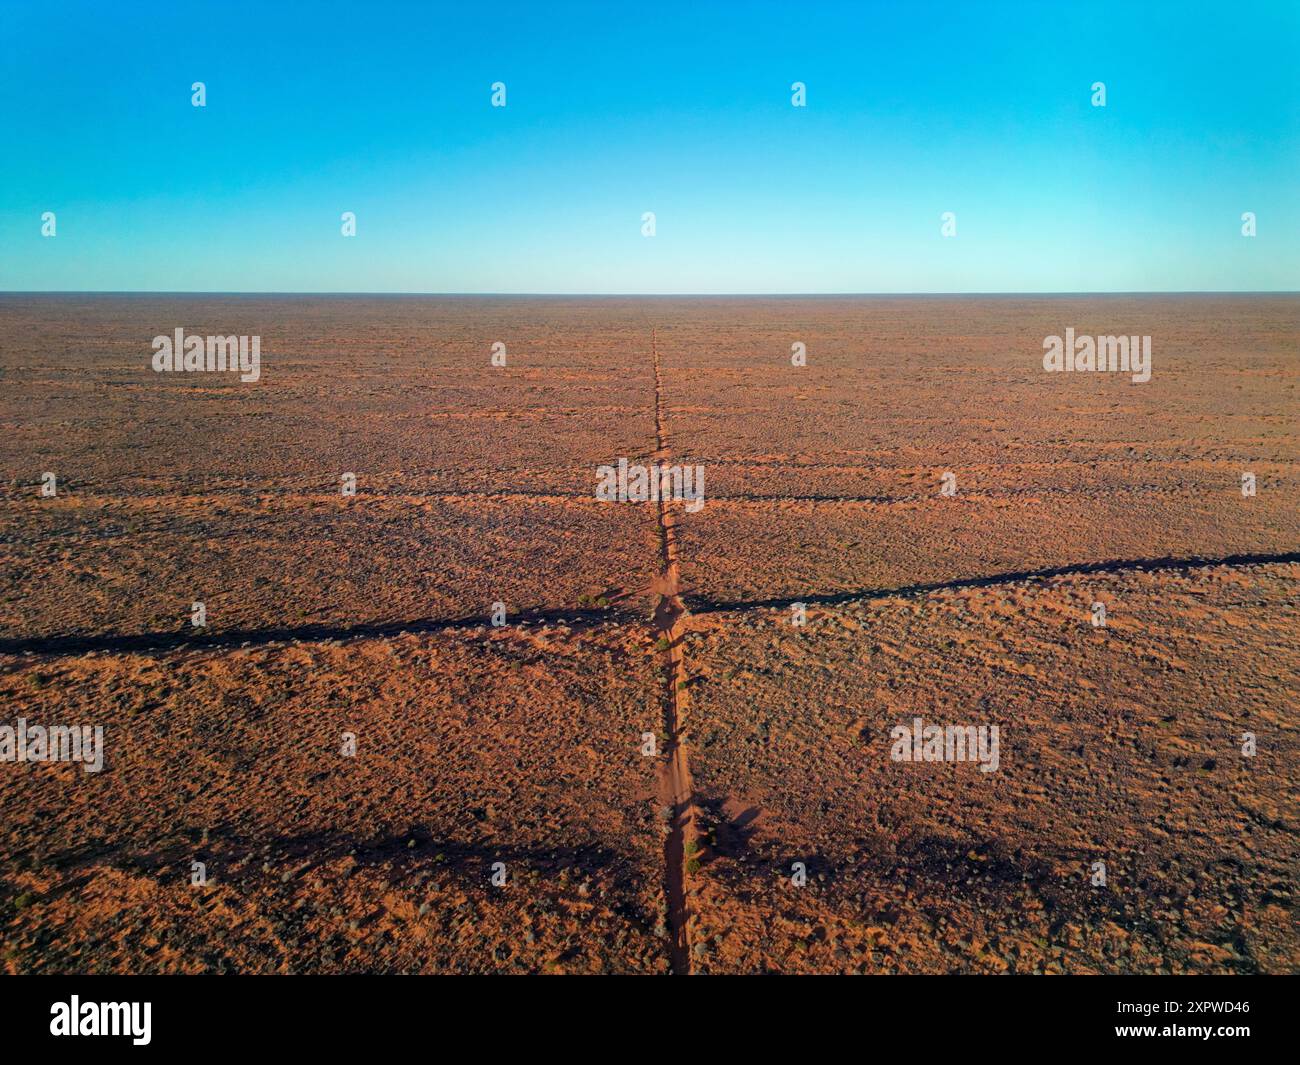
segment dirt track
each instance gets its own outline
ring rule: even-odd
[[[261,391],[151,378],[132,343],[175,307],[139,300],[114,320],[89,300],[81,343],[34,345],[43,301],[0,300],[0,356],[25,404],[4,411],[7,488],[0,495],[0,688],[14,718],[104,722],[111,742],[104,774],[60,766],[4,767],[0,911],[9,971],[1093,971],[1295,971],[1297,691],[1296,306],[1283,300],[1101,300],[1079,318],[1124,315],[1165,336],[1150,389],[1035,376],[1023,354],[1064,311],[1044,300],[1009,311],[1005,301],[702,301],[646,307],[629,303],[273,301],[275,326],[255,301],[191,301],[185,320],[234,317],[272,337]],[[1001,770],[890,761],[888,729],[912,719],[997,722],[1006,737]],[[591,498],[591,470],[614,455],[708,467],[706,506],[603,504]],[[483,314],[513,340],[509,370],[486,369]],[[780,350],[793,331],[810,339],[810,366],[795,372]],[[342,501],[331,487],[342,470],[358,471],[359,495]],[[1260,495],[1244,501],[1236,485],[1242,468],[1260,473]],[[39,499],[34,478],[55,468],[61,495]],[[1090,889],[1087,870],[1101,859],[1112,873],[1106,891]],[[958,470],[958,496],[938,496],[937,471]],[[639,736],[663,730],[658,759],[640,756]],[[209,628],[188,627],[193,598],[208,601]],[[206,889],[188,883],[196,858],[213,874]],[[341,733],[359,736],[356,759],[338,757]],[[1097,599],[1111,609],[1107,629],[1087,623]],[[506,627],[488,621],[495,600],[507,603]],[[808,867],[808,885],[790,886],[794,861]],[[1245,731],[1258,736],[1258,756],[1239,753]]]

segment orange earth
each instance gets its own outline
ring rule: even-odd
[[[102,727],[103,771],[68,762],[0,761],[0,966],[9,973],[184,972],[1297,972],[1300,761],[1299,297],[1289,296],[610,298],[64,296],[0,295],[0,682],[5,724]],[[174,331],[261,336],[261,377],[152,371],[150,339]],[[1065,332],[1152,336],[1152,376],[1043,372],[1043,339]],[[598,500],[596,468],[620,460],[702,467],[705,502]],[[916,725],[997,730],[998,760],[900,760],[895,744]]]

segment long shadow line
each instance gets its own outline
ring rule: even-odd
[[[1195,556],[1183,558],[1166,557],[1088,562],[1031,570],[1005,572],[979,577],[963,578],[895,587],[822,594],[720,602],[701,598],[688,597],[687,604],[692,613],[701,614],[742,610],[787,608],[796,603],[811,605],[834,605],[869,599],[918,596],[939,591],[985,587],[1022,581],[1088,574],[1150,570],[1155,571],[1183,571],[1212,566],[1230,566],[1300,562],[1300,552],[1236,554],[1218,557]]]
[[[0,654],[74,655],[95,652],[156,652],[183,649],[222,649],[278,643],[379,638],[472,629],[489,625],[487,616],[480,614],[446,619],[427,618],[342,625],[322,623],[213,632],[190,630],[129,634],[59,635],[23,638],[0,638]],[[945,590],[959,590],[1056,577],[1130,571],[1186,571],[1204,567],[1300,563],[1300,551],[1291,552],[1234,554],[1220,557],[1193,556],[1100,561],[885,588],[852,590],[834,593],[730,601],[684,596],[689,612],[696,614],[786,608],[798,602],[808,605],[835,605],[869,599],[918,596]],[[613,622],[624,623],[647,621],[643,613],[604,608],[557,608],[511,613],[504,628],[540,624],[566,624],[576,627],[592,627]]]
[[[465,630],[488,626],[489,618],[483,614],[443,619],[428,618],[362,623],[347,625],[321,623],[252,629],[224,630],[210,633],[200,629],[130,634],[58,635],[28,638],[0,638],[0,654],[72,655],[93,652],[151,652],[177,650],[227,649],[247,644],[253,646],[280,643],[393,637],[405,634],[424,634],[452,630]],[[519,625],[558,624],[586,627],[617,621],[645,620],[642,615],[610,609],[576,608],[542,609],[511,613],[504,628],[511,629]]]

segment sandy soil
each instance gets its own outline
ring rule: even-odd
[[[7,722],[103,725],[106,768],[0,762],[0,965],[8,972],[1300,972],[1295,900],[1300,744],[1294,706],[1298,683],[1300,300],[1294,297],[1059,297],[682,300],[0,296],[0,683]],[[152,372],[150,338],[176,329],[262,336],[262,380]],[[1042,372],[1042,340],[1065,330],[1153,335],[1153,378]],[[619,459],[702,463],[706,505],[599,502],[595,466]],[[890,729],[914,720],[999,727],[1000,766],[894,760]],[[43,471],[59,474],[58,496],[40,497]],[[193,600],[206,603],[208,627],[189,625]],[[807,344],[808,366],[790,365],[791,343]],[[356,497],[339,494],[342,473],[357,473]],[[489,364],[496,340],[508,345],[506,368]],[[1256,473],[1258,494],[1242,497],[1241,472]],[[510,623],[488,624],[498,600]]]

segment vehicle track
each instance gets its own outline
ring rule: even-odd
[[[687,888],[689,858],[697,846],[694,793],[689,766],[684,719],[688,701],[683,643],[686,608],[681,598],[676,532],[677,514],[671,509],[661,489],[657,503],[661,569],[654,612],[654,625],[666,647],[664,654],[665,693],[663,698],[664,730],[668,738],[656,788],[659,800],[669,811],[669,831],[665,839],[665,875],[672,972],[685,975],[691,974],[690,905]],[[655,383],[656,464],[672,465],[672,452],[664,412],[663,391],[656,332],[652,329],[652,349]]]

